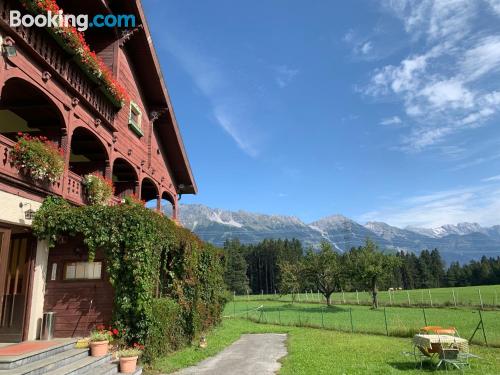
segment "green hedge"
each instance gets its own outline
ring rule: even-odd
[[[184,346],[187,342],[187,337],[183,328],[182,310],[179,304],[172,299],[168,298],[158,298],[153,300],[152,308],[153,314],[153,323],[150,329],[148,338],[146,340],[143,358],[144,362],[151,362],[155,359],[163,356]]]

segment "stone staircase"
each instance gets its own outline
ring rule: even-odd
[[[79,349],[75,348],[76,340],[61,340],[57,345],[44,349],[14,356],[0,356],[0,375],[39,375],[43,374],[52,375],[108,375],[121,374],[119,371],[118,361],[112,361],[111,355],[107,355],[102,357],[91,357],[89,353],[89,349]],[[136,371],[133,375],[142,375],[142,369],[138,367]]]

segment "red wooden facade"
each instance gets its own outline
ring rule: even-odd
[[[156,200],[158,210],[163,200],[172,203],[173,219],[177,218],[178,194],[193,194],[197,191],[167,90],[164,83],[142,8],[139,0],[125,1],[90,0],[82,1],[61,0],[57,3],[69,14],[135,14],[138,27],[132,30],[104,29],[88,30],[85,34],[88,43],[111,69],[115,77],[126,90],[140,111],[142,135],[129,126],[130,103],[118,110],[67,52],[60,47],[46,30],[38,27],[10,27],[9,12],[13,9],[23,9],[19,0],[0,0],[0,30],[2,53],[0,60],[0,191],[40,203],[48,195],[59,195],[76,205],[87,204],[82,183],[84,174],[97,173],[113,180],[115,191],[114,203],[118,203],[124,195],[134,194],[146,201]],[[62,266],[57,269],[56,279],[46,282],[45,309],[58,311],[58,336],[78,335],[91,325],[110,318],[111,308],[108,302],[112,291],[106,281],[62,281]],[[63,177],[54,184],[37,183],[21,174],[10,162],[9,156],[19,131],[35,135],[42,135],[55,142],[64,150],[65,168]],[[62,264],[80,259],[82,254],[75,252],[76,244],[70,243],[50,251],[47,265],[49,269],[53,263]],[[0,222],[0,227],[9,227]],[[95,298],[88,297],[96,292]],[[81,318],[75,323],[76,316]]]

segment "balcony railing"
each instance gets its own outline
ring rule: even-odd
[[[87,204],[82,176],[78,175],[73,172],[68,170],[58,182],[52,184],[37,182],[19,172],[10,160],[10,153],[14,146],[15,142],[0,134],[0,177],[9,180],[10,183],[16,184],[28,190],[33,190],[37,191],[43,195],[56,195],[60,196],[74,204],[79,205],[83,205]],[[122,198],[113,196],[108,204],[112,205],[116,205],[121,203]]]
[[[21,174],[11,161],[10,153],[16,143],[4,136],[0,135],[0,172],[1,174],[23,186],[29,186],[50,194],[62,195],[62,180],[54,183],[46,183],[34,181],[30,178]]]
[[[75,96],[92,108],[94,112],[112,127],[116,110],[114,106],[96,86],[81,69],[70,57],[45,31],[35,27],[25,27],[21,26],[13,28],[9,26],[9,14],[12,6],[5,0],[0,0],[0,25],[7,30],[18,44],[30,49],[37,56],[40,63],[47,66],[53,76],[55,75],[75,91]]]

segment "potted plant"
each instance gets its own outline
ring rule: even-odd
[[[64,165],[63,150],[43,136],[37,137],[33,137],[26,133],[18,132],[18,140],[9,154],[11,161],[18,170],[36,181],[54,183],[60,179],[64,171]]]
[[[85,39],[84,34],[71,25],[59,25],[61,26],[47,28],[49,33],[54,39],[67,53],[71,55],[76,63],[91,80],[98,85],[100,89],[111,102],[115,106],[120,109],[129,98],[127,92],[114,77],[110,69],[104,62],[89,46]],[[45,14],[50,11],[53,15],[63,11],[58,5],[56,0],[23,0],[22,3],[27,10],[35,15],[40,14]]]
[[[106,355],[108,352],[108,348],[109,342],[112,338],[112,333],[109,331],[102,328],[104,327],[98,327],[90,333],[90,344],[91,356],[98,357]]]
[[[137,366],[137,362],[139,357],[143,352],[144,346],[136,343],[132,347],[123,349],[117,352],[117,356],[119,360],[120,373],[131,373],[135,372]]]
[[[109,202],[114,192],[112,181],[109,180],[99,175],[95,174],[89,174],[84,177],[84,184],[86,189],[87,199],[91,205],[107,205]]]

